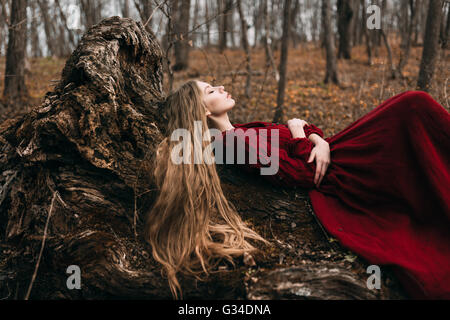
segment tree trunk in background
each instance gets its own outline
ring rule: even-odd
[[[21,104],[25,104],[28,98],[28,91],[25,82],[25,64],[27,37],[27,13],[26,13],[28,2],[27,0],[14,0],[12,3],[10,16],[11,24],[9,31],[4,80],[4,101],[7,106],[13,107],[17,107]]]
[[[4,0],[0,0],[0,54],[5,54],[7,50],[8,27],[7,29],[7,27],[9,19],[9,16],[6,5]],[[4,52],[1,51],[4,49]]]
[[[404,46],[402,50],[401,50],[399,62],[392,75],[394,79],[403,77],[402,72],[405,65],[406,65],[409,58],[412,41],[412,37],[415,24],[417,23],[418,9],[420,5],[421,0],[415,0],[410,0],[409,4],[410,6],[411,16],[409,20],[409,25],[407,30],[404,34],[405,39],[402,39],[402,43]]]
[[[39,17],[36,2],[31,0],[30,5],[32,14],[32,18],[30,32],[31,50],[33,58],[34,57],[42,57],[42,51],[40,47],[39,35],[38,31],[39,21]]]
[[[326,73],[324,83],[332,82],[336,84],[339,84],[337,73],[337,66],[335,50],[331,20],[331,5],[329,0],[322,0],[322,19],[323,25],[324,41],[326,53]]]
[[[153,10],[152,6],[153,0],[134,0],[134,2],[135,6],[139,13],[140,18],[143,24],[146,24],[145,27],[147,31],[151,31],[152,29],[152,23],[153,17],[149,21],[149,19],[153,12]]]
[[[38,0],[38,2],[44,23],[44,29],[46,37],[46,42],[48,50],[48,54],[51,56],[58,56],[57,47],[58,41],[55,40],[56,33],[55,29],[54,20],[50,15],[50,10],[48,0]]]
[[[395,68],[393,60],[392,51],[388,40],[388,36],[386,34],[382,28],[381,33],[388,55],[388,62],[390,69],[392,75],[395,71]]]
[[[353,8],[352,8],[350,0],[337,0],[338,18],[338,29],[339,39],[338,58],[351,59],[351,30],[350,28],[353,16],[354,16]]]
[[[233,4],[233,0],[218,0],[218,8],[219,20],[218,18],[219,26],[219,48],[220,52],[223,52],[227,46],[227,36],[229,32],[228,20],[228,15],[230,11]]]
[[[198,23],[199,11],[199,0],[195,0],[194,9],[194,14],[192,28],[196,28],[198,26],[199,22]],[[198,33],[200,29],[201,28],[197,29],[191,34],[191,39],[194,46],[197,45],[198,37]]]
[[[175,59],[175,63],[172,68],[175,71],[185,70],[188,66],[189,62],[189,54],[190,48],[189,41],[190,37],[188,34],[189,29],[190,13],[191,0],[182,0],[177,14],[173,17],[174,21],[174,30],[175,40],[174,47]]]
[[[209,47],[210,47],[211,43],[210,34],[211,24],[209,20],[209,11],[208,0],[206,0],[205,3],[205,21],[207,21],[206,26],[206,46]]]
[[[441,20],[440,36],[439,41],[441,48],[444,48],[445,50],[448,40],[448,38],[450,26],[449,22],[450,14],[450,3],[448,3],[447,16],[447,21],[445,18],[445,14],[444,16],[445,10],[446,9],[444,9]]]
[[[245,52],[246,58],[246,64],[247,74],[245,90],[245,94],[247,98],[251,98],[251,64],[250,47],[248,41],[247,33],[248,31],[247,24],[242,8],[242,2],[241,0],[237,0],[237,7],[239,14],[241,24],[242,42],[243,48]]]
[[[222,52],[226,47],[226,36],[225,31],[226,25],[226,21],[224,21],[224,16],[223,18],[222,13],[225,7],[224,2],[227,0],[217,0],[217,11],[218,19],[217,17],[218,31],[218,41],[219,51]]]
[[[359,38],[360,33],[364,31],[362,30],[361,29],[361,21],[364,20],[362,16],[363,10],[361,9],[365,9],[364,0],[354,0],[354,18],[352,19],[352,23],[351,27],[352,31],[352,45],[354,46],[358,45]]]
[[[447,13],[447,17],[445,33],[443,45],[443,49],[447,49],[449,45],[450,41],[450,5],[448,5]]]
[[[285,92],[287,73],[287,68],[288,50],[290,30],[290,18],[291,4],[291,0],[284,0],[283,19],[283,30],[281,44],[280,64],[279,67],[280,80],[278,83],[277,102],[277,106],[274,117],[273,122],[282,122],[284,114],[284,104]]]
[[[366,26],[365,28],[363,28],[362,32],[365,38],[366,42],[366,50],[368,58],[368,65],[372,65],[373,64],[372,59],[372,45],[371,41],[372,37],[370,37],[369,32],[369,31]],[[362,14],[362,20],[365,21],[367,20],[367,15],[366,10],[363,10],[361,14]],[[364,4],[364,0],[361,0],[362,4]],[[357,24],[360,25],[359,21]]]
[[[64,27],[67,32],[69,39],[70,43],[72,46],[73,47],[69,50],[73,50],[76,46],[76,42],[74,37],[73,30],[69,29],[67,22],[66,14],[64,12],[60,4],[60,2],[59,0],[55,0],[55,3],[58,8],[61,20]],[[72,52],[68,52],[68,55],[72,54],[70,53]]]
[[[272,40],[270,30],[271,32],[270,23],[270,18],[268,12],[268,0],[263,0],[263,6],[264,28],[264,32],[265,30],[264,38],[263,43],[264,41],[265,54],[266,64],[267,68],[272,67],[273,73],[274,76],[277,83],[279,82],[280,77],[274,60],[273,55],[271,44]]]
[[[439,31],[442,15],[442,8],[443,0],[429,0],[429,5],[424,39],[424,43],[422,57],[417,85],[420,90],[428,91],[432,84],[431,83],[439,53]]]
[[[79,0],[81,6],[82,16],[84,18],[84,22],[86,29],[88,29],[92,26],[97,23],[101,20],[101,13],[103,5],[102,1],[96,0]]]
[[[254,33],[253,40],[254,38],[253,48],[256,48],[259,38],[260,40],[261,20],[261,12],[262,8],[261,3],[257,2],[259,3],[255,3],[255,7],[253,9],[253,29]]]
[[[121,9],[122,15],[125,19],[126,18],[130,17],[130,13],[129,0],[121,0]]]
[[[235,48],[237,47],[236,43],[235,34],[235,29],[236,29],[234,24],[235,24],[234,16],[236,7],[234,6],[232,6],[227,16],[228,18],[228,23],[229,37],[231,40],[231,45],[234,49]]]
[[[300,0],[292,0],[294,1],[294,5],[290,14],[290,28],[291,26],[290,34],[290,38],[292,41],[294,49],[295,48],[297,47],[299,40],[300,42],[300,37],[298,33],[298,28],[297,21],[298,15],[300,8]]]
[[[319,20],[320,22],[320,4],[318,1],[314,1],[312,4],[313,15],[311,19],[312,36],[312,40],[316,43],[320,38],[319,33],[320,35],[319,29],[320,25]]]

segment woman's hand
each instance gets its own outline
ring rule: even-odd
[[[322,180],[330,163],[330,150],[328,142],[324,140],[320,140],[315,146],[312,150],[309,158],[308,163],[312,162],[315,157],[316,161],[316,169],[314,182],[318,188]]]
[[[303,128],[306,124],[307,126],[309,124],[305,121],[297,118],[293,118],[293,119],[287,121],[287,125],[292,134],[293,138],[306,138],[306,135]]]

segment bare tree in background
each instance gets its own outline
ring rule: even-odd
[[[362,8],[363,9],[361,13],[362,15],[362,20],[364,24],[362,28],[361,27],[362,31],[361,35],[364,35],[366,42],[366,50],[368,58],[368,65],[372,65],[373,64],[372,59],[372,45],[371,40],[372,38],[370,37],[368,28],[365,26],[366,18],[367,20],[367,15],[364,4],[365,4],[365,0],[361,0]],[[356,24],[361,25],[361,22]]]
[[[402,49],[400,54],[400,58],[397,67],[393,69],[392,78],[403,78],[402,71],[407,62],[409,58],[411,46],[413,39],[412,39],[414,28],[417,22],[418,12],[418,8],[420,8],[420,4],[421,0],[409,0],[410,16],[409,22],[403,36],[402,41]]]
[[[5,0],[0,0],[0,54],[2,50],[2,47],[4,47],[6,53],[7,47],[7,41],[3,41],[8,38],[7,37],[5,33],[9,32],[8,31],[7,27],[9,26],[9,15]]]
[[[264,30],[265,32],[263,41],[265,50],[266,62],[267,67],[272,66],[273,73],[276,80],[278,82],[280,78],[278,71],[276,67],[275,62],[273,56],[271,44],[272,40],[271,39],[271,35],[270,30],[271,32],[270,23],[270,19],[268,11],[268,0],[263,0],[263,4],[264,26]]]
[[[294,1],[294,5],[290,14],[290,26],[291,24],[290,38],[292,41],[294,49],[295,48],[296,48],[301,37],[298,33],[298,30],[297,19],[299,15],[300,5],[300,0],[292,0]]]
[[[324,83],[329,83],[330,81],[336,84],[339,84],[337,73],[337,64],[336,59],[335,50],[331,20],[331,5],[329,0],[322,0],[322,21],[324,38],[324,42],[326,53],[326,73]]]
[[[174,21],[174,31],[175,41],[174,45],[175,59],[175,63],[172,68],[175,71],[185,70],[188,66],[189,62],[189,52],[191,42],[189,42],[189,38],[188,34],[189,28],[190,14],[191,0],[182,0],[181,5],[175,14],[177,14],[173,17]]]
[[[450,2],[447,2],[447,17],[446,26],[442,42],[442,47],[443,49],[447,49],[450,42]]]
[[[38,2],[44,24],[44,29],[46,37],[46,42],[47,46],[50,56],[57,56],[57,47],[58,43],[55,38],[56,34],[55,25],[55,19],[52,18],[48,0],[38,0]]]
[[[86,29],[88,29],[93,25],[97,23],[101,20],[102,16],[101,12],[103,7],[103,0],[79,0],[82,11],[82,18],[83,18]]]
[[[31,1],[30,5],[31,13],[32,13],[30,30],[31,49],[31,53],[33,57],[41,57],[42,55],[42,51],[40,46],[38,29],[39,23],[38,9],[35,1]]]
[[[130,17],[130,11],[129,0],[120,0],[120,1],[122,16],[126,18]]]
[[[421,90],[428,91],[431,85],[431,81],[434,73],[436,62],[438,58],[439,48],[439,31],[442,15],[443,15],[442,8],[443,0],[429,0],[429,4],[427,18],[424,40],[424,44],[417,86]]]
[[[25,82],[25,59],[27,39],[27,13],[26,13],[28,2],[27,0],[13,0],[11,7],[11,24],[9,28],[9,32],[4,81],[4,100],[6,105],[13,107],[25,103],[28,98],[28,91]]]
[[[246,56],[246,64],[247,74],[245,90],[245,94],[247,98],[251,98],[251,64],[250,47],[248,42],[248,38],[247,34],[248,30],[247,24],[242,8],[242,2],[241,0],[237,0],[237,7],[239,14],[241,25],[242,39],[242,43]]]
[[[219,49],[222,53],[227,46],[227,35],[229,34],[228,17],[229,12],[230,12],[233,5],[233,1],[231,0],[218,0],[218,4],[219,24]]]
[[[338,31],[339,37],[338,58],[351,59],[351,29],[350,29],[354,15],[354,13],[351,0],[337,0],[338,20]]]
[[[147,23],[147,25],[145,25],[146,30],[149,31],[151,30],[152,20],[153,16],[152,18],[151,16],[153,12],[153,5],[152,7],[153,0],[134,0],[134,2],[135,6],[139,13],[141,20],[143,24]]]
[[[208,47],[211,45],[210,32],[211,25],[209,19],[209,9],[208,0],[206,0],[205,3],[205,21],[207,21],[206,24],[206,46]]]
[[[290,18],[291,4],[291,0],[284,0],[283,19],[283,30],[281,44],[281,52],[279,69],[280,75],[280,81],[278,82],[277,105],[274,117],[273,122],[279,122],[283,121],[285,92],[287,73],[288,46],[289,42],[290,26]]]

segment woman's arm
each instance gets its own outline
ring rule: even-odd
[[[256,174],[260,174],[261,167],[268,167],[272,164],[263,164],[259,161],[259,157],[263,158],[267,158],[267,151],[270,150],[270,154],[278,157],[278,170],[276,174],[272,175],[263,175],[264,179],[269,181],[275,185],[292,187],[297,186],[309,189],[314,187],[314,163],[307,163],[307,159],[311,152],[313,145],[307,138],[295,138],[290,141],[289,146],[290,152],[282,148],[276,148],[270,144],[270,139],[263,139],[260,145],[259,134],[256,143],[250,143],[249,139],[230,133],[229,134],[233,135],[234,141],[234,156],[236,165],[245,171]],[[258,161],[254,164],[247,162],[244,164],[238,164],[237,159],[237,145],[243,145],[237,141],[243,139],[245,150],[245,160],[249,159],[249,153],[259,154]],[[226,157],[227,143],[226,134],[218,138],[216,143],[223,143],[224,147],[224,160]],[[295,158],[288,154],[295,151]]]
[[[322,137],[315,133],[313,133],[309,135],[308,139],[315,145],[317,145],[319,142],[324,141],[325,141]]]
[[[308,159],[308,163],[312,162],[315,158],[316,162],[316,169],[314,179],[314,183],[318,188],[326,173],[328,167],[331,161],[330,156],[330,150],[328,142],[323,139],[323,134],[322,130],[314,125],[308,124],[304,126],[305,137],[314,144],[314,148],[312,149]],[[296,122],[305,121],[296,119],[295,118]],[[296,141],[295,136],[292,141]]]

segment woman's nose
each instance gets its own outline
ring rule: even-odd
[[[223,92],[224,90],[224,86],[219,86],[219,90]]]

